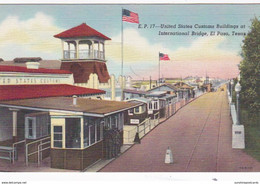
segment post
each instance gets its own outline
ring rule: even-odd
[[[237,94],[236,98],[237,104],[237,123],[235,124],[240,125],[240,114],[239,99],[239,94],[241,90],[241,85],[239,83],[239,81],[238,81],[235,87],[236,94]]]
[[[98,59],[102,59],[100,57],[100,41],[98,41],[98,54],[97,55]]]
[[[10,111],[12,111],[12,124],[13,128],[12,132],[13,138],[13,142],[17,142],[17,114],[19,110],[20,109],[17,109],[9,108]]]
[[[91,44],[92,42],[91,47],[91,59],[94,59],[94,42],[95,41],[91,40]]]
[[[71,53],[70,44],[71,43],[67,42],[68,48],[68,58],[65,59],[71,59]]]
[[[239,99],[239,92],[237,92],[237,100],[236,98],[237,104],[237,125],[240,125],[240,112]]]
[[[62,48],[62,59],[65,59],[65,54],[64,51],[65,53],[64,48],[64,40],[61,40]]]
[[[76,42],[76,59],[79,59],[79,41],[78,40],[74,41]]]
[[[122,12],[121,17],[122,21],[121,22],[121,74],[123,77],[123,9],[122,7]]]
[[[121,23],[121,75],[123,78],[123,58],[124,60],[123,55],[123,9],[122,7],[121,20],[122,20]],[[125,100],[123,98],[123,83],[121,86],[121,101]]]
[[[103,50],[102,48],[103,54],[103,60],[105,60],[105,44],[103,42],[102,44],[103,48],[102,46]]]
[[[28,166],[28,145],[26,143],[26,151],[25,149],[26,153],[25,155],[26,159],[26,166]]]
[[[159,73],[158,86],[160,86],[160,51],[159,54],[159,61],[158,66],[159,64],[158,68],[159,70],[158,74]],[[159,88],[159,90],[160,90],[160,89]]]

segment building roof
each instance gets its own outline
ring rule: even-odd
[[[89,26],[85,23],[82,23],[81,25],[74,27],[58,34],[54,35],[55,38],[67,38],[84,37],[92,37],[94,36],[99,37],[105,40],[111,40],[110,38],[106,36],[94,29]]]
[[[63,84],[48,84],[46,85],[0,85],[0,100],[7,100],[28,99],[37,98],[50,97],[67,96],[80,95],[92,95],[101,94],[105,93],[105,91],[96,89],[86,88],[71,85]]]
[[[164,86],[166,86],[170,88],[175,91],[179,90],[177,89],[178,88],[173,85],[168,83],[167,83],[163,83],[165,84],[162,84],[159,86],[153,88],[147,91],[149,91],[149,92],[154,90],[155,89],[160,88]]]
[[[40,68],[51,69],[60,69],[61,63],[61,61],[59,60],[41,60],[40,62],[39,60],[40,66]],[[0,62],[0,66],[1,65],[7,66],[5,65],[11,66],[15,66],[26,67],[26,63],[20,62],[18,63],[13,60],[9,61],[4,61]]]
[[[42,58],[40,57],[22,57],[18,58],[16,58],[13,60],[15,63],[19,63],[34,62],[38,62],[42,60]]]
[[[153,91],[155,92],[150,92],[150,93],[145,96],[147,97],[161,97],[166,95],[168,93],[164,91]]]
[[[176,87],[182,89],[193,89],[194,87],[184,82],[178,82],[174,84],[172,84]]]
[[[98,75],[98,79],[100,83],[107,83],[110,78],[107,68],[106,63],[102,62],[90,61],[73,61],[71,62],[63,62],[61,65],[61,69],[64,70],[71,71],[73,74],[75,84],[76,83],[87,83],[89,79],[90,74],[93,73],[97,74]]]
[[[127,93],[140,94],[148,94],[148,92],[146,91],[140,90],[128,89],[124,89],[123,92]]]
[[[151,99],[142,97],[138,97],[134,98],[127,100],[127,102],[138,101],[139,102],[148,103],[152,100]]]
[[[77,98],[77,104],[73,106],[73,97],[49,97],[51,98],[31,99],[18,100],[8,101],[4,101],[0,102],[1,107],[2,106],[9,107],[24,108],[31,109],[35,108],[45,110],[60,110],[76,112],[81,112],[90,114],[107,115],[114,112],[118,112],[132,108],[142,105],[142,103],[131,103],[114,101],[100,100],[96,100],[84,98]]]
[[[28,69],[27,67],[15,66],[0,65],[0,72],[13,72],[30,73],[38,73],[55,74],[73,74],[69,71],[56,69],[47,69],[43,68],[35,69]]]

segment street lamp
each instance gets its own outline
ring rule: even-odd
[[[240,81],[238,81],[235,87],[235,91],[237,95],[236,99],[237,107],[237,125],[240,125],[240,114],[239,99],[239,93],[241,90],[241,86],[239,82]]]

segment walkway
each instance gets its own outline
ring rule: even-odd
[[[260,163],[245,153],[241,150],[231,148],[231,135],[232,123],[230,118],[227,97],[225,91],[218,91],[209,93],[202,96],[181,109],[172,117],[160,125],[152,131],[141,140],[141,144],[136,144],[119,157],[99,171],[104,172],[176,172],[222,172],[226,171],[231,172],[242,171],[240,172],[255,171],[260,171]],[[169,145],[173,152],[174,164],[164,164],[166,150]]]

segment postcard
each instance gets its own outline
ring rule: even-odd
[[[232,174],[232,183],[259,183],[260,161],[260,116],[259,69],[260,37],[260,4],[185,4],[163,3],[159,4],[145,3],[77,3],[65,4],[2,4],[0,15],[0,173],[11,172],[15,177],[22,173],[34,177],[41,173],[49,181],[57,176],[69,177],[79,176],[84,182],[84,177],[89,177],[91,172],[95,172],[96,177],[109,175],[113,177],[115,173],[131,178],[132,174],[147,173],[153,181],[163,179],[174,182],[181,181],[191,182],[187,176],[196,177],[198,172],[207,174],[206,182],[217,183],[225,180],[225,174]],[[0,174],[1,184],[20,183],[34,183],[26,178],[12,179]],[[249,179],[240,176],[240,172],[247,175]]]

